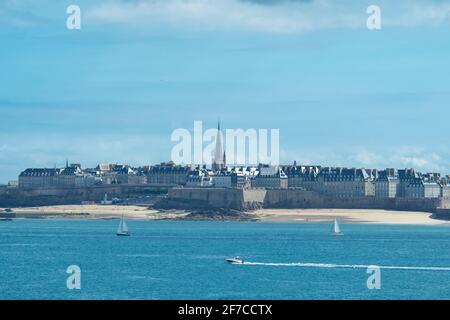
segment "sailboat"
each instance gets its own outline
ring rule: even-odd
[[[122,216],[119,225],[116,235],[119,236],[129,236],[131,235],[129,231],[125,220],[124,219],[123,214]]]
[[[333,235],[337,236],[344,235],[341,230],[337,219],[335,219],[334,222],[332,233]]]

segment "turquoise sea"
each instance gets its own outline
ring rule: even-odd
[[[128,221],[132,237],[119,237],[115,236],[118,220],[17,220],[0,222],[0,299],[414,299],[450,299],[450,270],[434,270],[427,267],[450,267],[450,226],[415,226],[343,224],[344,237],[330,236],[331,224],[293,223],[142,221]],[[411,269],[381,269],[381,290],[369,290],[366,283],[369,275],[363,265],[411,267]],[[81,270],[81,290],[68,290],[66,286],[67,275],[66,270],[69,265],[78,265]],[[226,263],[225,259],[237,255],[255,264],[231,265]],[[308,267],[302,263],[312,263]]]

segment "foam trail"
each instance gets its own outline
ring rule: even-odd
[[[297,267],[323,268],[335,268],[358,269],[366,269],[370,267],[377,267],[381,269],[407,270],[416,270],[439,271],[450,271],[450,267],[435,267],[413,266],[392,266],[370,265],[355,265],[335,264],[313,263],[274,263],[252,262],[243,262],[244,265],[267,266]]]

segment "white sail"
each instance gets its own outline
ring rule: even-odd
[[[118,228],[117,233],[120,234],[127,234],[128,232],[128,227],[122,215]]]
[[[336,234],[342,234],[340,227],[338,223],[337,219],[334,220],[334,224],[333,233]]]
[[[127,224],[125,220],[122,220],[122,225],[121,223],[122,227],[122,232],[127,233],[128,233],[128,228]]]
[[[123,220],[121,219],[117,230],[117,233],[120,233],[118,234],[122,233],[123,225]]]

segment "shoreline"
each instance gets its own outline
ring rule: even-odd
[[[58,205],[54,206],[31,207],[25,208],[10,208],[16,219],[81,219],[102,220],[119,219],[122,215],[128,220],[164,220],[217,221],[247,221],[270,222],[294,222],[311,223],[330,222],[338,218],[342,223],[362,224],[424,225],[450,225],[450,221],[434,219],[431,213],[425,212],[403,211],[393,211],[374,209],[262,209],[241,213],[224,214],[200,213],[195,211],[175,210],[162,210],[152,209],[144,206],[128,205]],[[5,208],[0,208],[0,212],[5,213]]]
[[[332,222],[335,218],[344,223],[355,224],[374,224],[397,225],[450,225],[450,221],[437,219],[433,218],[433,214],[428,212],[408,211],[398,211],[375,209],[264,209],[254,211],[263,220],[267,222],[316,222]]]
[[[15,219],[56,219],[60,218],[69,219],[81,219],[100,220],[119,219],[122,215],[129,220],[145,220],[168,219],[175,219],[178,217],[182,217],[183,213],[175,210],[169,210],[162,215],[159,210],[149,208],[144,206],[130,205],[56,205],[54,206],[24,207],[16,208],[9,208],[13,211],[9,212],[15,215]],[[0,208],[0,213],[4,212],[4,208]]]

